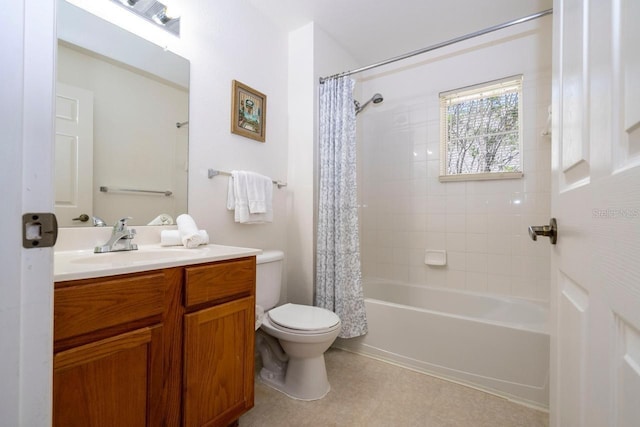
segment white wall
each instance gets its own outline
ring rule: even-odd
[[[315,85],[313,80],[314,54],[314,24],[311,23],[289,34],[289,141],[289,162],[288,166],[289,186],[288,208],[290,221],[288,226],[287,253],[287,293],[285,297],[288,301],[303,304],[311,304],[313,297],[313,265],[314,253],[313,226],[314,222],[313,201],[314,195],[313,156],[315,95]]]
[[[315,224],[317,176],[316,165],[317,140],[318,94],[319,78],[357,67],[354,59],[334,40],[325,33],[317,24],[310,23],[289,34],[289,166],[290,191],[288,205],[290,221],[288,225],[287,266],[288,283],[287,300],[298,303],[311,304],[313,300],[313,291],[315,264]]]
[[[549,295],[549,278],[550,246],[547,240],[531,241],[527,234],[527,226],[548,224],[550,212],[550,139],[540,135],[546,124],[551,95],[551,18],[547,17],[376,70],[360,78],[363,99],[379,91],[384,97],[384,103],[370,107],[358,116],[362,159],[360,181],[362,211],[361,238],[364,275],[402,281],[547,300]],[[438,93],[517,74],[523,74],[524,131],[524,178],[515,180],[452,182],[438,182],[440,147]],[[428,267],[423,262],[425,249],[446,249],[449,264],[445,267]]]
[[[242,225],[233,222],[233,212],[226,210],[227,177],[207,178],[207,169],[212,168],[226,171],[237,170],[251,170],[271,177],[277,180],[287,181],[287,123],[287,34],[270,23],[246,1],[214,2],[203,0],[190,0],[182,3],[181,48],[177,51],[191,61],[189,124],[189,212],[200,227],[207,229],[214,243],[263,248],[286,248],[287,213],[286,208],[287,189],[274,189],[274,220],[272,224]],[[233,78],[267,95],[266,124],[266,141],[262,143],[230,133],[231,111],[231,87]]]

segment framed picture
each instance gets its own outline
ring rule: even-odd
[[[232,113],[231,132],[240,135],[262,142],[265,142],[266,120],[266,106],[267,96],[238,81],[233,80],[232,85]]]

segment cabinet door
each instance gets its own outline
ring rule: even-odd
[[[183,420],[183,426],[226,426],[253,406],[254,390],[254,325],[255,299],[251,296],[185,315],[184,354],[184,382],[185,386]]]
[[[144,328],[54,354],[53,395],[53,425],[64,427],[80,426],[84,427],[113,426],[151,426],[155,422],[148,412],[150,400],[158,396],[160,384],[158,374],[161,370],[160,346],[158,342],[160,336],[161,326],[150,328]]]

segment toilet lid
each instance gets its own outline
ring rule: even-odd
[[[294,304],[289,303],[275,308],[268,312],[269,319],[276,325],[284,328],[303,331],[315,331],[326,330],[334,327],[339,324],[340,320],[336,314],[326,309],[310,306]]]

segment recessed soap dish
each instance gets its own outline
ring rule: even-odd
[[[424,264],[432,266],[446,266],[446,250],[426,250],[425,255]]]

